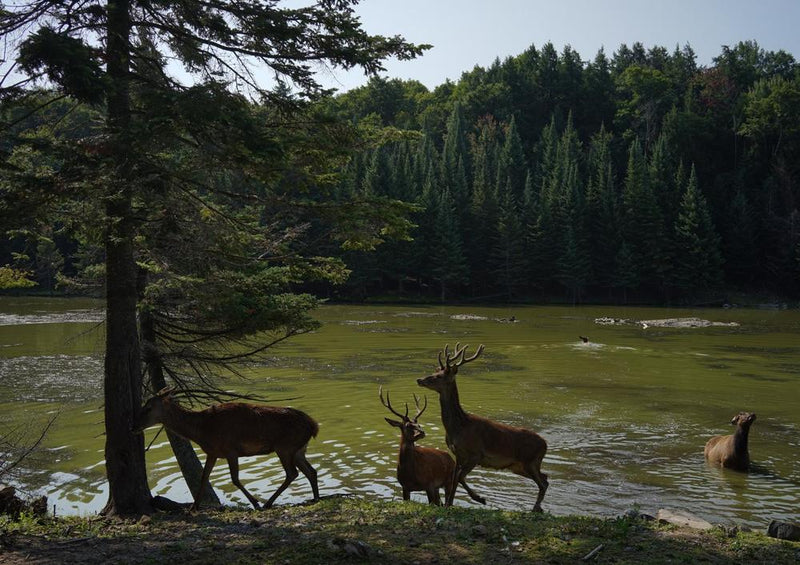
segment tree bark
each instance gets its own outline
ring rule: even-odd
[[[145,365],[153,388],[156,392],[167,386],[162,364],[156,344],[154,322],[149,312],[142,311],[139,318],[140,332],[144,354]],[[190,441],[174,433],[167,429],[166,432],[172,449],[188,487],[193,496],[198,492],[203,472],[203,466],[192,446]],[[203,492],[201,503],[220,506],[221,502],[207,479]]]
[[[133,182],[132,150],[128,138],[131,114],[129,97],[130,29],[129,6],[127,0],[110,0],[107,5],[108,14],[107,45],[107,70],[110,84],[107,99],[107,116],[115,170],[106,193],[107,230],[105,236],[106,266],[106,350],[104,371],[105,425],[106,434],[105,457],[110,496],[103,514],[135,515],[152,512],[151,496],[147,483],[143,434],[132,434],[134,419],[141,405],[142,375],[137,323],[137,269],[134,252],[135,227],[132,208]]]

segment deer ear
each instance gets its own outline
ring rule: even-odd
[[[385,418],[386,422],[395,427],[402,428],[403,426],[401,422],[394,420],[388,419],[390,418]]]

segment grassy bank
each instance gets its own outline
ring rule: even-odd
[[[598,548],[588,563],[797,563],[800,559],[800,543],[778,541],[756,532],[727,531],[719,528],[703,532],[649,522],[636,518],[607,519],[475,509],[431,507],[423,504],[365,500],[356,498],[333,498],[314,505],[275,508],[264,511],[230,509],[173,515],[159,514],[135,520],[66,517],[37,520],[25,517],[13,522],[0,516],[0,563],[278,563],[495,563],[518,562],[541,563],[576,563]]]

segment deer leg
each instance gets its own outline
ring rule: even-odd
[[[457,462],[452,481],[452,489],[449,495],[449,499],[445,502],[445,506],[451,506],[453,502],[457,487],[457,484],[465,485],[465,478],[468,473],[472,471],[477,464],[477,461],[469,461],[465,463],[459,463]],[[467,487],[468,494],[471,490]],[[472,492],[471,496],[476,493]]]
[[[454,488],[455,483],[453,481],[452,477],[448,479],[448,480],[444,485],[445,493],[444,497],[445,503],[451,498],[451,492]]]
[[[204,467],[201,480],[193,503],[190,508],[191,511],[199,510],[201,500],[204,487],[209,478],[215,464],[217,457],[213,457],[208,454]]]
[[[484,505],[486,504],[486,499],[474,492],[467,484],[464,479],[461,479],[459,483],[460,483],[470,497],[477,502]]]
[[[540,470],[541,461],[535,461],[530,463],[526,467],[527,472],[526,475],[535,481],[539,489],[536,501],[533,510],[535,512],[542,512],[541,503],[549,485],[547,475]]]
[[[314,501],[318,501],[320,499],[317,480],[317,472],[306,459],[304,451],[300,451],[295,456],[294,461],[296,465],[306,477],[311,485]]]
[[[430,487],[426,489],[426,492],[429,504],[441,505],[439,490],[437,487]]]
[[[294,454],[288,456],[285,454],[279,454],[282,465],[286,473],[286,477],[284,481],[277,490],[270,498],[264,506],[265,509],[271,507],[273,503],[277,498],[291,483],[299,474],[294,462]]]
[[[232,482],[236,486],[243,492],[255,509],[259,509],[260,507],[258,501],[244,486],[239,479],[239,474],[238,457],[229,457],[227,460],[229,467]]]
[[[411,490],[403,486],[402,489],[402,494],[403,500],[407,501],[411,499],[410,498]]]

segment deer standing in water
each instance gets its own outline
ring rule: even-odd
[[[709,439],[704,448],[704,454],[706,461],[715,465],[745,472],[749,467],[748,439],[750,426],[756,419],[756,413],[740,412],[731,419],[730,423],[738,427],[733,435],[716,436]]]
[[[400,429],[401,433],[397,470],[397,478],[402,488],[403,500],[410,500],[410,493],[414,491],[426,491],[429,504],[441,505],[439,489],[444,487],[446,501],[450,496],[450,491],[456,487],[452,479],[455,469],[455,463],[448,453],[439,449],[415,446],[415,442],[425,437],[425,433],[417,421],[428,406],[426,397],[424,407],[420,408],[418,398],[414,395],[417,412],[413,418],[408,418],[408,404],[405,405],[405,414],[401,414],[392,408],[388,392],[384,401],[381,386],[379,393],[381,404],[401,420],[385,419],[387,423]],[[472,498],[484,505],[486,500],[478,496],[462,481],[462,485]]]
[[[163,389],[145,403],[134,426],[134,431],[140,433],[147,427],[160,423],[173,432],[198,444],[207,455],[202,479],[191,509],[198,510],[201,501],[203,486],[207,481],[218,458],[225,458],[228,462],[232,483],[239,488],[255,508],[259,508],[258,500],[246,489],[239,479],[238,458],[243,456],[264,455],[274,452],[278,455],[286,474],[285,480],[263,507],[268,508],[298,475],[298,467],[307,478],[311,486],[314,500],[319,500],[317,472],[306,459],[305,453],[308,442],[318,434],[318,424],[304,412],[292,408],[276,407],[235,402],[222,403],[199,411],[192,411],[182,407],[171,399],[172,388]]]
[[[447,345],[438,355],[439,368],[431,375],[417,380],[419,385],[439,392],[442,421],[446,431],[446,442],[456,457],[456,468],[452,484],[463,481],[468,473],[477,465],[498,469],[507,469],[514,473],[534,480],[538,486],[538,494],[533,510],[541,513],[541,503],[548,487],[547,475],[541,472],[540,468],[547,449],[547,443],[541,436],[529,430],[500,423],[465,412],[461,406],[455,377],[459,367],[474,360],[482,353],[485,346],[481,345],[472,357],[465,357],[466,346],[456,345],[455,350],[451,356]],[[455,487],[446,499],[446,507],[452,504]],[[444,363],[441,359],[444,352]]]

